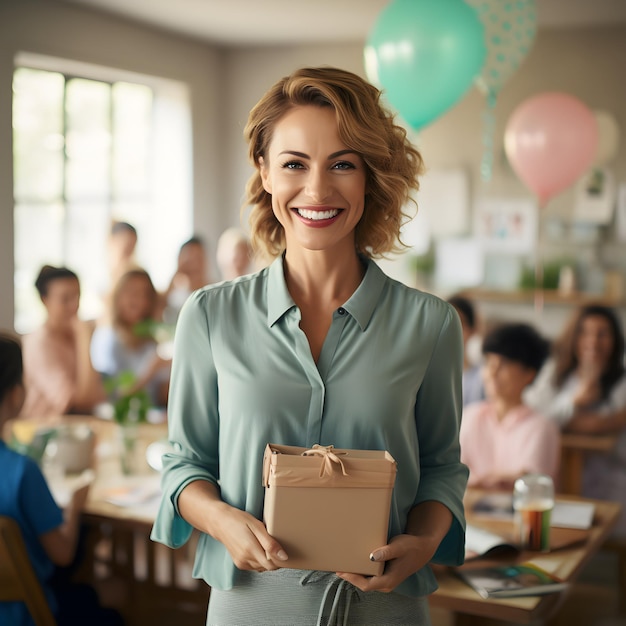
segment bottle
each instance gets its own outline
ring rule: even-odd
[[[515,542],[524,550],[549,552],[550,538],[550,525],[551,513],[554,507],[554,485],[551,476],[535,473],[522,476],[515,481],[513,497]]]

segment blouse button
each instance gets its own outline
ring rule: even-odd
[[[337,310],[338,314],[343,316],[344,314],[345,316],[346,311],[343,307],[339,307]]]

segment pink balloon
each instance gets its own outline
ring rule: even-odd
[[[516,174],[538,198],[542,207],[554,196],[573,184],[591,165],[596,153],[598,141],[598,128],[593,113],[584,103],[569,94],[556,92],[548,92],[536,95],[522,102],[513,112],[507,123],[505,134],[505,152]]]

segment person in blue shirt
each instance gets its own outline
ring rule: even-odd
[[[373,260],[402,247],[398,239],[412,191],[416,190],[423,159],[381,103],[379,90],[356,75],[338,68],[303,68],[276,83],[251,110],[245,132],[254,171],[247,188],[252,245],[274,261],[257,273],[203,288],[192,295],[181,310],[176,332],[168,414],[169,436],[175,451],[164,456],[163,495],[151,538],[175,548],[186,543],[194,528],[201,531],[193,574],[211,585],[207,624],[271,625],[331,623],[342,613],[344,621],[363,625],[384,623],[431,624],[426,596],[437,588],[429,563],[459,564],[463,561],[465,524],[462,500],[469,471],[460,461],[459,436],[463,350],[460,320],[449,303],[388,278]],[[289,554],[264,527],[261,476],[264,447],[269,443],[311,447],[316,443],[344,448],[388,450],[397,462],[398,471],[392,498],[388,543],[373,550],[370,559],[386,563],[382,576],[367,577],[348,572],[324,573],[289,569]]]
[[[41,583],[50,606],[60,626],[119,626],[123,623],[117,611],[100,606],[96,591],[91,586],[75,584],[67,577],[76,555],[80,529],[80,516],[89,491],[88,485],[76,490],[64,511],[56,504],[40,469],[34,460],[9,448],[4,441],[0,441],[0,514],[15,519],[19,525],[34,571]],[[0,332],[0,432],[7,421],[17,416],[24,402],[23,370],[21,346],[17,338],[8,333]],[[24,602],[0,602],[0,624],[15,626],[33,626],[33,621]]]

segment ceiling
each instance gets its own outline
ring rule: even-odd
[[[251,45],[314,44],[364,41],[382,10],[391,0],[62,0],[66,2],[105,12],[219,45],[232,46]],[[626,0],[536,0],[538,27],[566,27],[620,23],[626,23]]]

